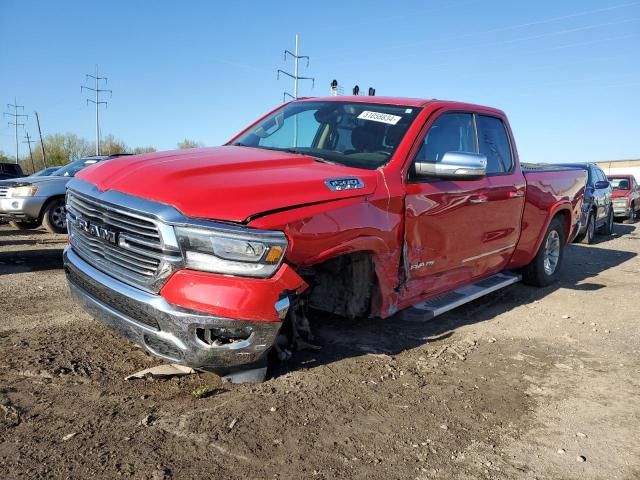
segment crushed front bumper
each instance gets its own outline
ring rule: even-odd
[[[121,282],[99,271],[80,258],[68,245],[64,252],[64,266],[71,292],[80,305],[95,318],[153,354],[171,362],[197,368],[205,368],[219,371],[262,362],[275,341],[282,322],[265,322],[236,320],[193,311],[171,305],[161,296],[145,292]],[[289,306],[288,298],[283,298],[274,306],[282,319]],[[212,338],[224,338],[226,334],[234,340],[226,343],[211,342]]]

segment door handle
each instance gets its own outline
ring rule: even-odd
[[[485,195],[480,195],[472,197],[469,198],[469,202],[473,204],[480,204],[485,203],[488,201],[488,197]]]
[[[508,195],[508,198],[520,198],[524,197],[525,194],[524,190],[513,190],[515,191],[510,191]]]

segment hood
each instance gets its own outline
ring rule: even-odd
[[[64,184],[74,177],[47,176],[43,176],[41,177],[24,177],[4,180],[0,182],[2,185],[19,186],[36,185],[40,185],[44,184],[58,181]]]
[[[611,194],[612,198],[619,198],[628,197],[632,192],[632,190],[620,190],[614,189]]]
[[[147,154],[116,159],[94,165],[79,172],[76,177],[94,184],[102,191],[113,190],[173,206],[183,214],[190,217],[235,222],[242,222],[261,213],[303,205],[365,195],[374,192],[376,184],[376,172],[320,162],[309,156],[269,150],[236,146],[216,147]],[[364,187],[350,190],[332,191],[325,183],[326,179],[357,176],[363,183]]]

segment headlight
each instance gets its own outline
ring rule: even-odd
[[[280,265],[287,247],[287,241],[285,235],[271,232],[265,235],[239,232],[233,233],[190,227],[175,227],[176,236],[185,259],[186,267],[196,270],[233,275],[257,277],[269,277],[277,270]]]
[[[9,188],[7,194],[8,197],[29,197],[34,196],[38,189],[38,187],[33,185],[25,186],[15,187]]]

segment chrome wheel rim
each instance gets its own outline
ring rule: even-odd
[[[552,230],[547,237],[545,245],[544,258],[544,270],[547,275],[552,275],[556,269],[559,261],[560,253],[560,236],[556,230]]]
[[[50,216],[51,222],[55,227],[60,228],[64,228],[65,224],[66,215],[66,211],[64,205],[58,205],[51,211]]]

